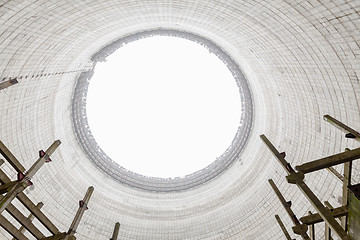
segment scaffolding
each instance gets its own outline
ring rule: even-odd
[[[351,186],[351,179],[352,161],[360,158],[360,148],[351,150],[347,148],[344,152],[302,164],[295,167],[296,172],[292,167],[285,159],[286,155],[285,152],[279,152],[264,134],[260,137],[276,158],[287,174],[286,178],[288,183],[296,185],[302,192],[317,212],[314,214],[310,212],[307,216],[301,217],[299,221],[291,209],[291,201],[286,201],[277,187],[271,178],[269,182],[294,224],[293,231],[296,234],[307,240],[315,240],[315,223],[325,222],[325,239],[328,240],[332,239],[331,234],[334,233],[342,240],[358,240],[360,237],[350,233],[348,225],[349,201],[349,186]],[[329,202],[322,203],[314,193],[307,185],[304,181],[305,175],[322,169],[326,169],[342,182],[343,187],[342,200],[342,206],[334,209]],[[360,137],[359,133],[331,116],[325,114],[324,119],[345,133],[345,137],[359,141]],[[285,227],[282,223],[278,215],[275,215],[276,218],[287,239],[291,239]],[[333,166],[344,163],[344,173],[343,175],[336,171]],[[340,224],[335,218],[340,218]]]

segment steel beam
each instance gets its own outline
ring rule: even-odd
[[[0,225],[11,235],[18,240],[28,240],[28,238],[23,234],[15,227],[4,217],[1,214],[0,216]]]
[[[307,232],[307,226],[304,224],[300,224],[300,223],[297,218],[293,211],[291,209],[291,201],[287,202],[275,184],[272,179],[270,179],[268,180],[275,193],[279,199],[285,209],[295,226],[295,227],[292,228],[295,234],[296,234],[300,235],[303,239],[307,240],[311,240],[310,239],[306,232]]]
[[[275,217],[279,225],[283,232],[286,237],[287,240],[292,240],[290,236],[283,223],[278,215],[275,215]],[[112,238],[111,240],[113,240]]]
[[[16,158],[4,144],[1,140],[0,142],[0,152],[4,157],[17,172],[25,173],[25,169],[21,164]]]
[[[78,226],[85,211],[86,209],[87,211],[87,205],[93,192],[94,188],[93,186],[90,186],[87,191],[82,201],[79,202],[79,208],[69,229],[66,235],[65,240],[67,240],[71,239],[70,237],[74,236],[74,235],[76,232]]]
[[[60,232],[54,224],[35,206],[35,204],[22,192],[18,194],[17,198],[33,215],[54,235],[60,233]],[[10,180],[2,170],[0,168],[0,179],[2,183],[6,183],[11,181]]]
[[[15,78],[13,78],[7,81],[1,82],[0,85],[0,90],[4,89],[18,83],[17,79]]]
[[[309,232],[310,238],[311,240],[315,240],[315,225],[313,224],[311,224],[309,228]],[[311,211],[307,212],[310,214],[308,215],[312,215]]]
[[[304,173],[308,173],[316,171],[336,165],[355,160],[360,158],[360,148],[359,148],[352,150],[330,156],[303,164],[295,167],[295,169]]]
[[[358,141],[360,141],[360,133],[358,132],[346,125],[334,118],[329,115],[324,115],[324,120],[328,122],[345,133],[347,138],[352,138]]]
[[[30,220],[23,215],[14,205],[10,204],[9,204],[6,209],[8,213],[22,225],[23,231],[20,228],[19,231],[23,233],[24,233],[25,228],[35,237],[38,239],[41,238],[46,237],[32,224],[31,220]]]
[[[112,237],[110,240],[117,240],[118,238],[119,231],[120,225],[120,224],[118,221],[115,225]]]
[[[351,240],[351,239],[340,225],[335,219],[332,215],[329,209],[325,208],[324,206],[303,180],[304,178],[304,174],[302,171],[296,172],[292,169],[290,164],[281,156],[285,154],[280,154],[267,138],[262,134],[260,137],[278,159],[279,162],[289,175],[286,177],[288,182],[297,185],[300,190],[301,190],[308,200],[313,206],[324,220],[337,235],[343,240]],[[347,154],[352,151],[348,151]],[[328,167],[330,166],[325,166]]]
[[[301,222],[307,225],[310,225],[318,223],[323,222],[323,220],[320,215],[316,213],[317,214],[313,214],[300,218],[300,220]],[[340,217],[345,216],[348,214],[348,206],[341,206],[343,207],[333,208],[335,209],[330,209],[330,211],[333,217],[336,218]]]

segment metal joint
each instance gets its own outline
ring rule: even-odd
[[[304,173],[301,171],[297,172],[294,172],[287,176],[286,175],[287,182],[291,184],[295,184],[299,181],[305,180],[304,179],[305,176]]]

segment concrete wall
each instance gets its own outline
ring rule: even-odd
[[[277,148],[287,152],[287,159],[294,165],[343,151],[345,147],[359,147],[358,143],[345,139],[342,133],[321,119],[324,114],[329,114],[359,130],[360,126],[359,104],[360,96],[359,72],[360,38],[360,1],[284,1],[280,0],[268,1],[241,0],[237,1],[183,1],[179,0],[161,1],[118,1],[108,0],[98,1],[2,0],[0,4],[0,82],[16,76],[20,83],[0,92],[0,137],[27,169],[37,158],[37,150],[47,148],[56,138],[64,142],[53,156],[53,162],[44,166],[34,178],[35,190],[25,190],[33,202],[44,201],[43,211],[62,231],[66,231],[88,186],[93,184],[95,192],[78,230],[77,239],[110,239],[115,222],[121,222],[120,239],[278,239],[284,238],[273,214],[279,214],[290,230],[290,221],[267,183],[267,178],[273,178],[287,199],[292,200],[294,211],[299,217],[313,210],[297,188],[285,183],[285,174],[258,136],[264,132]],[[105,45],[123,36],[136,32],[160,27],[192,32],[209,39],[221,46],[243,69],[252,91],[255,105],[255,121],[249,143],[237,162],[223,174],[201,186],[187,191],[168,193],[153,193],[130,188],[120,184],[96,168],[87,158],[76,139],[71,121],[71,99],[77,78],[81,72],[91,68],[90,57]],[[328,200],[335,206],[340,206],[341,184],[325,170],[305,177],[306,181],[323,201]],[[355,163],[353,181],[360,182],[359,164]],[[15,172],[6,165],[3,170],[15,179]],[[0,238],[10,238],[7,233],[1,232]],[[324,228],[318,227],[318,235],[322,236]]]

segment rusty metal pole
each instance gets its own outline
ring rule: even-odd
[[[304,172],[300,171],[296,172],[291,166],[284,158],[286,153],[279,153],[269,140],[267,139],[265,135],[261,135],[260,137],[263,141],[277,158],[279,162],[284,169],[288,174],[287,181],[292,184],[296,184],[316,210],[319,214],[330,227],[342,240],[352,240],[345,231],[335,219],[332,215],[329,209],[325,208],[324,206],[303,180],[304,180]],[[328,164],[325,164],[328,168]],[[315,166],[316,169],[319,166]]]
[[[346,134],[345,137],[354,139],[358,141],[360,141],[360,133],[356,131],[348,126],[344,124],[338,120],[334,118],[329,115],[324,115],[324,120],[328,122],[337,128],[342,131]]]
[[[120,224],[118,221],[115,225],[112,237],[110,240],[117,240],[118,238],[119,231],[120,225]]]
[[[48,161],[50,156],[57,148],[61,143],[58,139],[47,149],[43,156],[40,157],[26,173],[26,174],[22,175],[22,179],[19,179],[18,183],[15,184],[0,201],[0,215],[5,209],[17,195],[27,188],[28,186],[32,184],[30,180],[46,161]]]
[[[283,223],[278,215],[275,215],[275,217],[279,225],[283,232],[286,237],[287,240],[292,240],[290,236]]]
[[[7,88],[13,85],[18,83],[17,78],[13,78],[7,81],[1,82],[0,85],[0,90]]]
[[[87,191],[83,199],[84,200],[79,201],[79,208],[69,229],[64,240],[68,240],[72,238],[76,232],[78,226],[85,211],[85,210],[89,209],[87,207],[87,205],[93,192],[94,188],[93,186],[90,186]]]
[[[313,224],[311,224],[309,228],[309,232],[310,238],[311,240],[315,240],[315,225]],[[308,215],[312,215],[311,211],[307,212],[310,214]]]
[[[272,188],[282,204],[288,214],[295,226],[292,228],[294,232],[294,233],[299,235],[305,240],[310,240],[310,239],[306,232],[307,232],[307,225],[303,224],[301,224],[294,213],[291,208],[291,201],[287,202],[275,184],[272,179],[269,179],[268,181]]]

